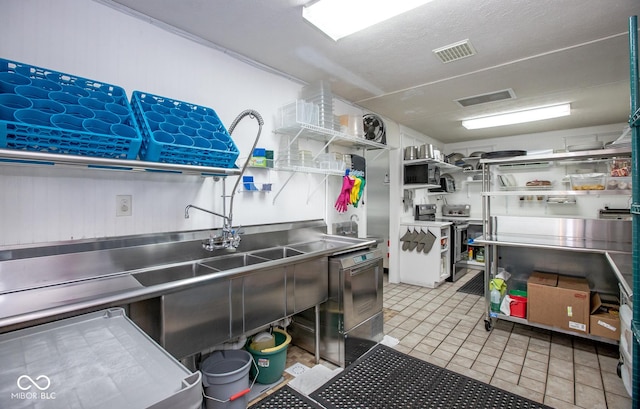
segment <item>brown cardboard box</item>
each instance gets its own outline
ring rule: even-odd
[[[551,326],[556,326],[554,310],[555,310],[554,295],[558,280],[558,275],[549,273],[533,272],[527,282],[527,320],[533,322]]]
[[[590,332],[591,335],[603,337],[616,340],[620,340],[621,330],[621,326],[619,312],[619,305],[607,303],[603,303],[598,293],[594,293],[591,298]]]
[[[590,290],[588,281],[583,278],[564,276],[559,276],[557,286],[555,290],[554,300],[556,307],[556,326],[566,330],[574,331],[589,334],[590,312]]]

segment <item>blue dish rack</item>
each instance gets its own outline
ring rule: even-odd
[[[11,60],[0,59],[0,148],[6,148],[48,153],[65,154],[120,159],[136,159],[142,142],[142,137],[138,129],[125,92],[121,87]]]
[[[131,100],[131,106],[143,139],[140,151],[140,159],[147,161],[225,168],[233,168],[240,152],[228,132],[213,109],[177,100],[140,91],[134,91]]]

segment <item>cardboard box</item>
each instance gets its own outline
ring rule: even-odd
[[[616,340],[619,340],[621,335],[621,329],[620,314],[619,312],[620,306],[615,304],[602,302],[599,293],[594,293],[591,298],[590,332],[591,335],[603,337]]]
[[[555,319],[556,321],[556,326],[566,330],[579,332],[588,334],[590,321],[590,290],[588,281],[583,278],[564,276],[558,276],[558,284],[555,290],[554,300],[557,310]]]
[[[533,322],[551,326],[556,326],[555,315],[555,304],[552,302],[558,281],[558,275],[549,273],[533,272],[527,282],[527,320]]]
[[[533,272],[527,282],[528,303],[527,319],[531,322],[583,333],[589,333],[590,315],[590,294],[589,285],[587,279],[559,275],[551,273]]]

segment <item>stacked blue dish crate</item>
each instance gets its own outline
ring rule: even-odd
[[[134,91],[132,95],[131,104],[134,114],[143,138],[142,146],[140,150],[140,159],[148,161],[226,168],[234,168],[239,152],[229,133],[214,110],[210,108],[168,98],[139,91]]]
[[[97,81],[5,59],[0,59],[0,148],[16,149],[40,152],[89,156],[122,159],[136,159],[142,142],[142,138],[136,124],[125,92],[121,87]]]

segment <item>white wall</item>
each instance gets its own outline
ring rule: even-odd
[[[222,53],[95,2],[84,0],[7,0],[2,2],[0,17],[0,57],[93,79],[123,87],[129,96],[136,89],[213,108],[227,127],[242,110],[252,108],[263,114],[265,125],[258,146],[278,151],[279,138],[272,133],[278,108],[295,99],[302,85],[241,62]],[[0,169],[0,245],[30,244],[39,242],[220,227],[221,220],[194,210],[190,219],[184,220],[184,207],[190,203],[222,212],[222,183],[200,177],[44,167],[3,164]],[[273,182],[274,193],[266,194],[239,193],[236,198],[233,221],[242,225],[324,218],[328,215],[325,204],[340,193],[332,186],[326,191],[323,175],[296,174],[273,203],[275,194],[290,174],[284,172],[251,170],[257,182]],[[257,123],[246,117],[235,130],[233,137],[242,158],[246,158],[257,131]],[[133,216],[115,217],[116,198],[120,194],[133,194]],[[235,179],[229,178],[226,189],[228,195]],[[316,150],[317,144],[304,141]]]

